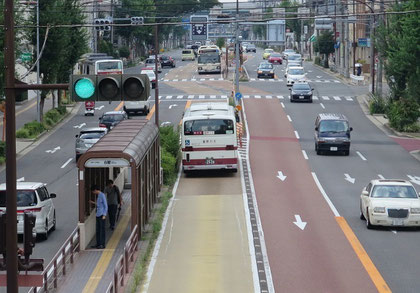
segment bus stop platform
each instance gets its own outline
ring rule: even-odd
[[[110,285],[113,281],[115,268],[122,255],[124,256],[126,244],[129,239],[132,232],[130,227],[131,211],[130,203],[131,201],[131,190],[124,189],[122,194],[123,198],[123,203],[118,220],[113,231],[110,229],[108,219],[106,222],[106,245],[105,249],[90,248],[97,243],[95,236],[85,250],[81,250],[75,258],[75,261],[66,275],[61,284],[58,285],[57,292],[106,292]]]

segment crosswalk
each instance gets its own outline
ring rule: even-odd
[[[165,96],[163,95],[158,97],[161,100],[206,100],[227,99],[229,95],[167,95]],[[357,99],[353,96],[313,96],[313,101],[345,101],[352,102]],[[243,95],[243,99],[275,99],[284,100],[289,99],[289,96],[277,95]]]
[[[179,79],[167,79],[163,78],[159,81],[166,82],[187,82],[216,81],[223,81],[226,79],[222,78],[199,78]],[[328,79],[307,79],[306,81],[310,83],[342,83],[338,80]],[[254,78],[250,78],[250,81],[274,82],[284,82],[285,84],[286,80],[284,79],[272,79]]]

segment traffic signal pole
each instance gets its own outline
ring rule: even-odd
[[[155,94],[155,123],[159,128],[159,94],[158,79],[159,81],[158,74],[158,56],[159,50],[158,31],[158,26],[156,23],[155,28],[155,73],[156,77]]]
[[[16,188],[16,135],[15,130],[16,126],[15,111],[15,59],[14,55],[15,51],[14,40],[14,5],[13,0],[5,0],[4,19],[5,42],[4,45],[4,58],[6,78],[5,86],[6,102],[6,193],[6,211],[8,219],[6,223],[7,234],[6,247],[7,254],[6,259],[7,283],[7,293],[18,293],[18,271],[17,248],[17,211]]]

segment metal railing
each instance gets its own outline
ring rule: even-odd
[[[58,281],[61,275],[66,276],[66,267],[67,263],[74,264],[74,254],[80,251],[80,231],[78,226],[61,247],[56,254],[52,260],[48,265],[43,272],[43,276],[44,282],[42,287],[32,287],[29,291],[29,293],[49,292],[49,290],[57,288]]]
[[[129,238],[126,243],[124,248],[124,252],[119,258],[114,268],[114,274],[113,279],[109,285],[106,293],[118,293],[120,288],[124,286],[124,282],[126,277],[126,275],[130,273],[130,263],[134,262],[134,256],[138,248],[138,236],[139,238],[138,230],[138,226],[136,225],[133,230]]]

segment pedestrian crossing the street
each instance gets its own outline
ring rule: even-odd
[[[229,95],[171,95],[163,96],[159,96],[159,100],[206,100],[227,99]],[[313,101],[343,101],[352,102],[357,99],[353,96],[313,96]],[[243,99],[273,99],[284,100],[289,99],[289,96],[279,95],[243,95]]]

